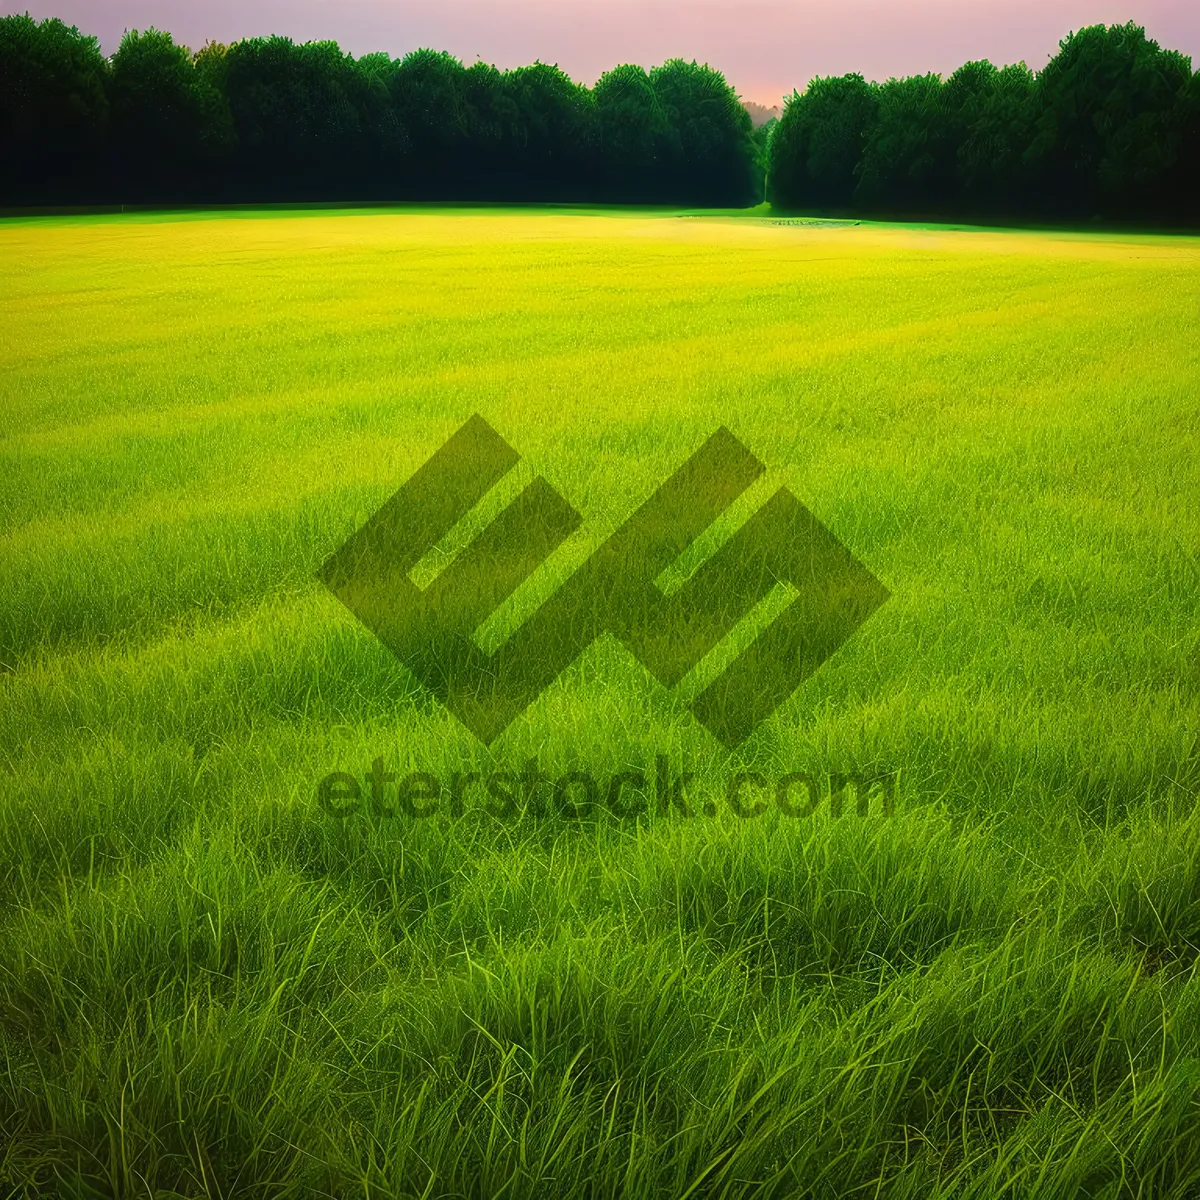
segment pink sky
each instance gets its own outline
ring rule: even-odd
[[[19,0],[0,0],[0,12],[30,11],[35,17],[56,15],[99,37],[107,52],[115,48],[124,29],[158,26],[194,48],[211,39],[224,41],[277,32],[299,40],[331,38],[356,55],[382,49],[398,57],[421,45],[449,50],[468,64],[478,57],[504,68],[539,60],[557,63],[575,79],[590,84],[607,68],[623,61],[651,66],[675,55],[707,62],[722,70],[743,96],[769,105],[816,74],[839,74],[856,69],[874,80],[931,70],[946,73],[967,60],[986,57],[999,64],[1023,60],[1036,69],[1042,67],[1067,32],[1087,24],[1137,21],[1162,45],[1188,53],[1200,64],[1200,2],[1196,0],[795,0]]]

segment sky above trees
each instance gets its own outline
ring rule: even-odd
[[[1200,59],[1200,5],[1192,0],[607,0],[97,0],[0,0],[0,13],[29,11],[34,17],[56,16],[98,35],[106,52],[114,52],[125,28],[162,27],[192,47],[278,32],[299,41],[330,38],[355,55],[384,50],[396,57],[422,45],[447,50],[469,64],[478,58],[505,68],[538,60],[555,63],[577,80],[589,84],[618,61],[650,66],[676,56],[712,62],[744,97],[769,105],[815,76],[857,71],[877,80],[929,71],[948,73],[966,61],[984,57],[1000,65],[1023,60],[1036,70],[1044,66],[1064,35],[1087,24],[1134,21],[1145,26],[1149,37]]]

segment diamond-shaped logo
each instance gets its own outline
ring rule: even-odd
[[[677,589],[668,594],[655,581],[766,469],[726,428],[721,427],[648,498],[581,567],[491,654],[472,639],[481,625],[583,521],[581,516],[546,480],[537,477],[423,589],[409,577],[414,566],[520,461],[517,452],[477,414],[453,435],[321,568],[320,577],[333,592],[482,742],[491,743],[599,636],[613,634],[666,688],[672,688],[780,585],[788,589],[791,603],[690,703],[695,717],[729,748],[741,742],[833,654],[890,596],[878,579],[785,488],[781,488]]]

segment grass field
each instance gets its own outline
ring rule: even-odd
[[[0,1195],[286,1197],[1195,1197],[1200,1178],[1200,239],[772,223],[770,219],[648,213],[412,209],[71,217],[0,221],[0,570]],[[498,618],[501,639],[723,422],[768,465],[740,517],[784,483],[887,585],[892,599],[735,752],[725,749],[689,714],[687,685],[667,692],[615,641],[598,641],[488,749],[446,712],[315,578],[326,558],[476,411],[585,517]],[[317,783],[331,772],[491,772],[536,759],[545,773],[650,771],[661,754],[716,813],[495,817],[477,807],[420,820],[322,812]],[[720,800],[733,773],[893,774],[895,811],[739,818]]]

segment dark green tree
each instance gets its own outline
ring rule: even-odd
[[[143,33],[127,32],[110,64],[111,156],[126,194],[142,199],[174,199],[190,197],[205,191],[205,181],[224,165],[224,156],[232,149],[232,127],[223,96],[186,47],[175,45],[170,34],[151,29]]]
[[[815,79],[787,103],[782,119],[755,132],[747,110],[717,70],[675,58],[649,73],[631,64],[614,68],[588,90],[544,62],[504,72],[479,61],[468,70],[450,54],[418,49],[399,61],[378,53],[356,60],[329,41],[297,45],[285,38],[257,38],[228,47],[210,43],[194,56],[162,31],[129,32],[109,63],[93,39],[57,20],[35,21],[27,15],[0,17],[0,199],[10,204],[394,197],[609,200],[729,206],[758,202],[766,173],[770,197],[781,207],[921,215],[983,215],[1075,219],[1101,215],[1200,224],[1200,85],[1187,57],[1159,48],[1136,24],[1088,27],[1065,39],[1045,71],[970,62],[944,80],[931,74],[874,85],[859,75]]]
[[[1063,215],[1092,216],[1147,211],[1161,202],[1160,188],[1174,173],[1180,145],[1176,135],[1179,95],[1190,83],[1190,63],[1183,55],[1160,49],[1138,25],[1089,26],[1063,40],[1058,54],[1037,77],[1038,120],[1026,160],[1035,176],[1041,207]]]
[[[463,81],[471,180],[469,194],[478,196],[524,194],[523,182],[512,166],[512,153],[518,139],[520,112],[506,76],[495,67],[479,61],[466,70]]]
[[[948,173],[948,150],[943,121],[943,81],[935,73],[888,81],[878,89],[878,113],[868,135],[860,164],[856,199],[862,208],[875,211],[918,215],[944,208]]]
[[[617,200],[632,198],[653,199],[665,194],[668,182],[664,169],[672,126],[643,67],[627,64],[616,67],[602,76],[593,89],[600,138],[598,169],[600,186],[606,198]]]
[[[360,120],[360,131],[365,157],[361,172],[363,195],[384,197],[402,192],[406,185],[411,144],[391,94],[390,82],[399,64],[385,53],[379,52],[359,58],[353,65],[353,93]]]
[[[408,193],[429,196],[445,195],[447,187],[460,192],[465,181],[474,178],[469,151],[471,124],[467,100],[467,73],[459,60],[447,53],[422,49],[410,53],[400,62],[388,80],[388,87],[399,123],[406,131],[409,146],[408,175]]]
[[[879,109],[864,148],[856,197],[868,209],[916,214],[948,214],[965,209],[968,187],[975,182],[963,165],[964,150],[976,125],[984,118],[1001,73],[987,60],[967,63],[945,80],[934,74],[890,81],[879,89]]]
[[[756,154],[751,117],[721,73],[708,66],[674,59],[653,70],[648,77],[670,126],[663,165],[670,188],[665,198],[677,202],[725,206],[749,205],[756,201]]]
[[[845,209],[851,207],[858,182],[856,172],[878,109],[877,88],[857,73],[838,77],[813,79],[804,93],[795,93],[787,102],[771,139],[768,167],[771,200],[783,208]]]
[[[108,67],[96,40],[54,18],[36,22],[27,15],[0,17],[0,159],[5,197],[11,202],[75,202],[96,196],[106,190],[103,174],[109,115],[107,92]]]
[[[364,76],[332,41],[295,45],[290,39],[275,37],[247,41],[231,46],[225,57],[226,84],[237,137],[241,177],[260,198],[345,196],[361,190],[369,145],[366,120]]]
[[[964,209],[971,212],[1014,213],[1028,209],[1032,182],[1026,154],[1032,142],[1038,114],[1035,75],[1023,62],[1002,68],[991,76],[987,87],[979,94],[957,153],[960,196]]]
[[[556,66],[536,63],[507,73],[505,83],[516,108],[515,134],[511,151],[511,166],[525,181],[524,198],[581,198],[585,195],[599,141],[594,100],[588,90],[575,83]]]
[[[1179,151],[1176,165],[1167,189],[1168,212],[1172,218],[1192,226],[1200,226],[1200,72],[1193,74],[1177,99],[1175,126],[1178,131]]]

